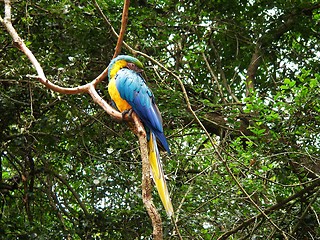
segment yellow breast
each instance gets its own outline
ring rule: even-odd
[[[127,101],[121,98],[121,97],[116,87],[116,83],[115,78],[112,78],[109,83],[108,87],[108,91],[111,98],[115,103],[120,112],[131,109],[131,107]]]
[[[118,60],[113,66],[111,70],[110,71],[110,78],[112,79],[116,74],[119,70],[127,65],[127,62],[124,60]]]

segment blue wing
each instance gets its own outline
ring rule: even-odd
[[[149,89],[141,75],[132,70],[125,68],[118,71],[115,77],[117,90],[119,91],[120,96],[130,104],[132,108],[139,117],[147,129],[146,130],[150,129],[156,136],[159,140],[162,145],[169,154],[170,150],[165,136],[163,132],[162,119],[154,98],[154,96],[150,89]]]

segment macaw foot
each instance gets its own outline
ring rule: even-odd
[[[122,120],[126,119],[125,118],[125,115],[128,115],[128,118],[132,118],[131,117],[133,110],[131,109],[126,109],[128,110],[124,110],[122,113]]]

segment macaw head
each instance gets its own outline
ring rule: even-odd
[[[135,71],[138,72],[138,73],[143,71],[143,64],[137,59],[133,57],[126,55],[119,55],[110,62],[108,69],[108,76],[109,80],[113,78],[119,70],[123,68],[127,68]]]

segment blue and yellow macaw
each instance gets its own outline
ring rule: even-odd
[[[109,82],[108,87],[108,91],[113,101],[120,112],[125,113],[132,110],[139,116],[145,128],[147,135],[149,158],[150,165],[154,181],[160,197],[168,216],[173,215],[173,209],[163,171],[159,151],[157,145],[157,138],[165,150],[170,154],[169,145],[163,132],[162,119],[153,94],[146,84],[146,83],[141,74],[144,65],[137,59],[133,57],[125,55],[119,55],[110,62],[108,69],[108,76]]]

